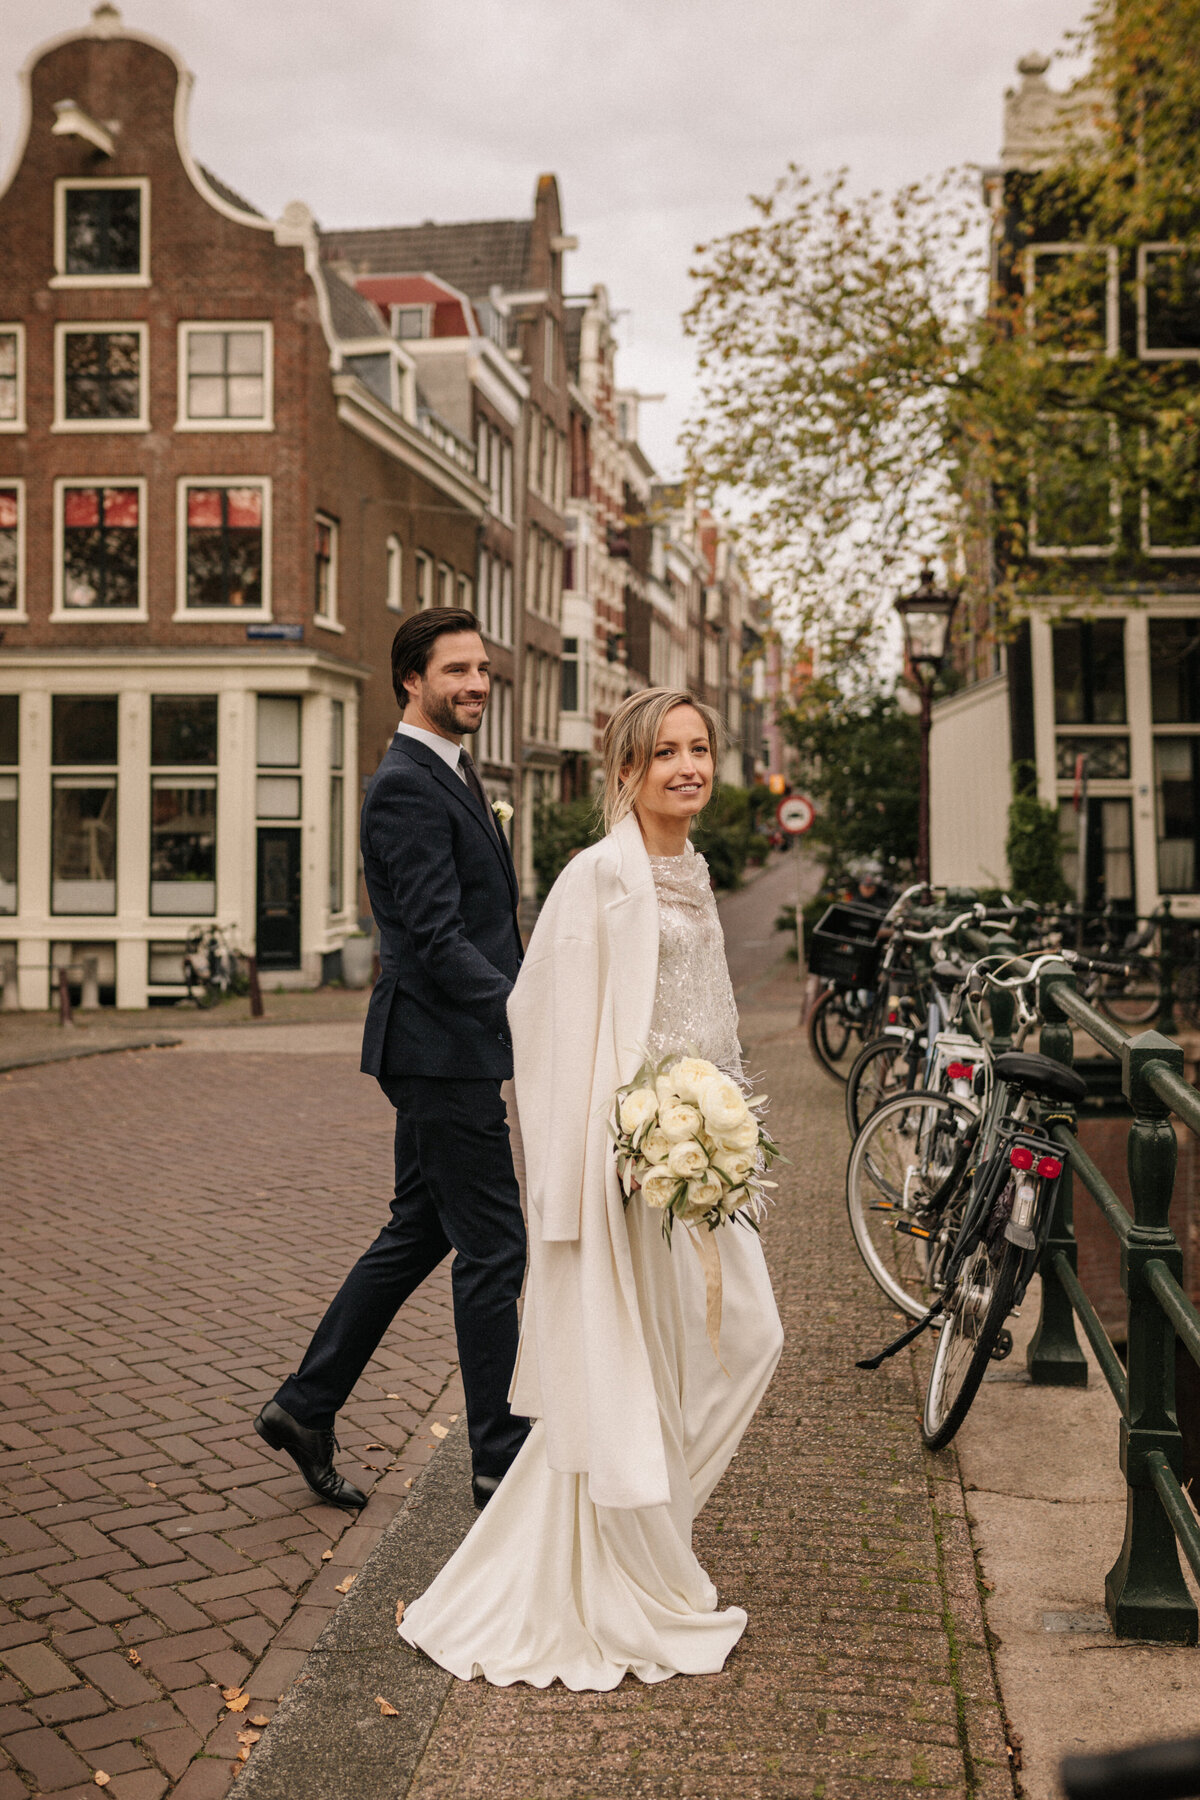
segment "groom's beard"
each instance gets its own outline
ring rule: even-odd
[[[434,695],[422,699],[422,709],[428,719],[442,731],[458,736],[469,735],[477,730],[486,707],[486,699],[477,719],[475,714],[457,706],[453,701]]]

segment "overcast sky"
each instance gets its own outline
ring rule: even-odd
[[[989,162],[999,149],[1002,97],[1018,57],[1031,49],[1054,50],[1085,9],[1082,0],[585,0],[120,0],[127,24],[171,42],[196,75],[190,134],[198,158],[272,216],[294,197],[307,201],[324,227],[527,216],[538,172],[553,171],[560,180],[566,229],[581,240],[566,264],[567,287],[577,293],[603,281],[622,317],[618,374],[622,384],[669,396],[643,413],[643,441],[662,472],[673,473],[675,437],[690,400],[692,357],[680,327],[693,245],[747,221],[746,194],[765,191],[791,159],[819,172],[849,164],[856,186],[894,185],[961,162]],[[89,0],[0,0],[0,149],[7,164],[19,118],[17,71],[34,45],[87,21]]]

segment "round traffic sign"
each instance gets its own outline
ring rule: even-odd
[[[784,832],[790,835],[800,835],[810,830],[815,818],[815,809],[810,799],[802,795],[793,794],[782,800],[777,809],[777,819]]]

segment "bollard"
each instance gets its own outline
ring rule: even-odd
[[[247,956],[248,987],[251,1017],[256,1018],[263,1018],[264,1008],[256,955]]]
[[[80,1010],[96,1010],[100,1007],[98,974],[99,960],[94,956],[87,956],[82,959],[82,973]]]
[[[1164,917],[1160,929],[1160,965],[1162,980],[1162,994],[1156,1028],[1165,1036],[1172,1036],[1178,1029],[1175,1012],[1175,956],[1174,923],[1171,913],[1170,896],[1164,896],[1162,903]]]
[[[72,1027],[74,1024],[69,986],[69,975],[66,965],[60,965],[57,972],[59,1016],[59,1022],[61,1027]]]
[[[20,1011],[20,1001],[18,968],[15,961],[6,961],[0,965],[0,1011]]]
[[[1175,1330],[1143,1278],[1147,1262],[1161,1262],[1178,1281],[1183,1276],[1182,1255],[1168,1224],[1177,1157],[1177,1140],[1168,1109],[1145,1080],[1146,1065],[1157,1064],[1182,1074],[1183,1050],[1157,1032],[1147,1031],[1123,1045],[1122,1087],[1135,1116],[1128,1138],[1127,1162],[1135,1222],[1121,1253],[1121,1281],[1128,1300],[1127,1413],[1120,1425],[1120,1460],[1127,1484],[1127,1510],[1123,1548],[1106,1579],[1105,1592],[1108,1615],[1118,1636],[1191,1644],[1197,1641],[1197,1610],[1180,1571],[1176,1534],[1153,1485],[1149,1457],[1157,1452],[1179,1478],[1182,1473],[1182,1443],[1175,1412]]]
[[[1041,1307],[1038,1323],[1026,1353],[1027,1368],[1034,1385],[1086,1387],[1088,1378],[1087,1359],[1077,1340],[1073,1306],[1055,1270],[1055,1257],[1062,1252],[1073,1270],[1077,1269],[1077,1244],[1073,1227],[1073,1172],[1065,1161],[1045,1247],[1038,1267],[1041,1278]],[[1039,1040],[1041,1053],[1070,1068],[1073,1063],[1073,1032],[1067,1017],[1056,1004],[1051,983],[1075,989],[1077,979],[1064,963],[1046,968],[1039,980],[1039,1008],[1043,1022]]]

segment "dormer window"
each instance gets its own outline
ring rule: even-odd
[[[149,182],[144,179],[57,180],[55,188],[55,273],[52,286],[140,286],[149,284]]]
[[[390,323],[392,335],[399,340],[413,340],[426,338],[430,335],[429,322],[430,307],[426,305],[399,305],[393,304],[390,308]]]

